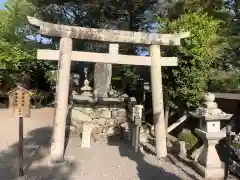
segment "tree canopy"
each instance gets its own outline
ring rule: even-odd
[[[43,44],[41,41],[44,37],[39,36],[35,30],[29,26],[26,20],[26,15],[31,15],[48,22],[97,28],[128,30],[139,31],[158,31],[162,33],[168,32],[191,31],[191,37],[184,40],[182,46],[176,47],[166,47],[162,48],[162,53],[167,56],[177,56],[179,59],[179,66],[175,68],[168,68],[164,69],[164,85],[165,91],[169,97],[169,102],[171,106],[175,105],[185,107],[193,107],[197,106],[204,90],[218,90],[227,87],[234,89],[239,89],[240,43],[240,29],[239,0],[224,1],[220,0],[215,1],[187,0],[183,1],[173,0],[126,0],[122,1],[116,0],[94,0],[90,1],[76,0],[9,0],[6,4],[6,9],[0,11],[1,20],[0,25],[0,63],[6,70],[4,74],[10,76],[12,72],[32,72],[33,74],[40,69],[44,71],[52,69],[50,62],[36,61],[36,49],[45,47],[52,48],[56,48],[59,41],[58,37],[50,39],[50,44]],[[143,77],[146,81],[150,81],[148,68],[127,66],[114,66],[114,73],[123,75],[128,83],[135,82],[138,77]],[[102,52],[107,52],[107,44],[101,43],[75,40],[73,49]],[[143,54],[142,49],[148,53],[148,47],[132,45],[120,44],[120,53],[125,54]],[[74,69],[79,69],[78,65],[74,64]]]
[[[166,69],[165,74],[165,80],[166,90],[170,99],[177,103],[181,102],[182,107],[190,107],[198,105],[199,100],[201,100],[204,91],[208,80],[208,73],[213,62],[216,56],[216,50],[215,46],[218,38],[217,34],[219,26],[219,22],[210,17],[205,13],[200,12],[198,13],[190,13],[182,15],[177,19],[173,20],[163,20],[159,19],[160,28],[160,32],[169,33],[190,31],[190,37],[183,40],[182,46],[175,48],[170,48],[166,50],[165,54],[171,54],[178,57],[179,61],[178,66],[174,68],[170,68]]]

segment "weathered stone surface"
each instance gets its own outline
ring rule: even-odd
[[[71,126],[66,126],[66,129],[70,131],[71,132],[75,132],[77,128],[74,126],[69,125]]]
[[[82,123],[78,123],[76,127],[78,127],[76,128],[80,130],[81,133],[82,131],[83,123],[81,122]]]
[[[116,119],[115,119],[109,118],[111,119],[107,119],[106,124],[108,126],[113,126],[113,127],[117,126],[117,122]]]
[[[140,130],[140,134],[139,138],[140,142],[145,143],[149,142],[148,141],[148,134],[146,130],[141,127]]]
[[[92,134],[93,133],[94,134],[98,134],[103,132],[103,128],[105,127],[103,127],[98,124],[93,124]]]
[[[109,129],[108,127],[107,134],[108,136],[112,136],[118,134],[122,133],[121,132],[119,128],[114,127],[110,127]]]
[[[72,109],[71,114],[71,119],[77,121],[89,122],[92,121],[92,118],[84,113],[80,111],[77,109]]]
[[[89,116],[94,119],[101,118],[111,118],[111,111],[109,110],[108,109],[103,111],[101,110],[94,109],[94,111],[90,113],[90,115]]]
[[[111,80],[112,72],[112,65],[110,64],[101,63],[97,63],[95,64],[94,73],[94,91],[98,91],[98,96],[101,97],[107,97],[110,89]]]
[[[104,105],[95,105],[94,108],[95,109],[99,111],[109,110],[108,106]]]
[[[100,111],[99,118],[111,118],[111,111],[109,110],[103,110],[105,111]]]
[[[109,119],[106,118],[100,118],[96,120],[98,124],[104,126],[105,125],[107,120]]]
[[[111,136],[115,134],[115,132],[114,127],[109,127],[107,131],[107,135]]]
[[[127,121],[127,119],[120,118],[122,119],[117,119],[118,124],[121,124]]]
[[[126,109],[126,105],[123,101],[122,103],[114,104],[108,106],[111,111],[114,110],[122,109]]]
[[[130,128],[130,124],[127,122],[123,123],[119,126],[122,128],[126,130],[129,130]]]
[[[82,140],[81,144],[81,148],[90,148],[91,136],[93,125],[91,124],[84,124],[83,127]]]
[[[78,134],[78,130],[77,127],[73,126],[66,126],[66,131],[69,131],[70,136],[78,136],[79,132]]]
[[[121,133],[121,129],[119,127],[115,127],[115,129],[114,130],[116,135],[122,134]]]
[[[88,115],[93,111],[93,108],[89,107],[78,107],[79,110],[84,113]]]
[[[96,141],[100,141],[102,137],[103,136],[99,133],[93,133],[92,136],[95,142]]]
[[[105,102],[103,103],[98,102],[100,101],[93,103],[87,103],[75,104],[73,108],[71,110],[72,115],[71,118],[71,124],[75,126],[78,131],[78,134],[83,134],[85,125],[90,124],[92,125],[92,134],[96,135],[101,134],[107,136],[115,134],[120,134],[122,128],[126,131],[130,132],[130,128],[128,123],[127,122],[127,117],[126,102],[117,98],[112,98],[104,97],[100,99]],[[80,95],[79,99],[83,98]],[[122,124],[122,125],[121,129],[119,126]]]
[[[77,127],[78,123],[76,121],[72,120],[71,122],[71,126],[73,126]]]
[[[179,141],[181,142],[178,142],[171,148],[172,152],[176,153],[182,156],[186,156],[186,151],[185,142],[183,141]]]
[[[105,126],[103,129],[103,134],[107,134],[108,130],[107,126],[106,128]]]
[[[201,146],[201,147],[197,149],[193,152],[191,156],[193,160],[197,162],[200,154],[201,154],[202,151],[204,147],[205,146]]]
[[[117,119],[127,119],[127,114],[125,109],[118,109],[120,110],[116,110],[112,111],[112,118]]]

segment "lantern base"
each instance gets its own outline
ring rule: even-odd
[[[199,174],[207,180],[213,180],[211,179],[218,180],[224,180],[225,173],[225,169],[224,166],[220,167],[205,167],[198,163],[199,162],[194,162],[195,169],[197,170]]]

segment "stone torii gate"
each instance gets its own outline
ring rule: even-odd
[[[160,49],[160,45],[180,45],[180,40],[189,36],[189,32],[170,34],[165,34],[137,32],[113,30],[109,30],[70,26],[48,23],[32,17],[28,17],[28,21],[32,25],[40,28],[39,34],[48,36],[61,37],[59,50],[38,50],[37,58],[44,60],[59,60],[58,65],[58,76],[56,94],[56,100],[54,126],[51,148],[51,162],[59,162],[63,160],[66,122],[68,110],[68,96],[70,77],[70,71],[71,61],[79,61],[96,62],[114,64],[123,64],[138,65],[151,66],[152,99],[153,105],[153,114],[155,130],[156,152],[158,158],[165,157],[167,156],[166,136],[166,130],[164,118],[163,96],[162,87],[162,79],[161,66],[177,66],[177,57],[161,57]],[[109,47],[109,53],[97,53],[72,51],[72,38],[98,41],[102,41],[112,43]],[[150,57],[146,57],[127,55],[119,55],[118,44],[115,43],[125,43],[146,44],[150,45]]]

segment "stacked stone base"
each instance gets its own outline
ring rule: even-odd
[[[112,136],[115,135],[119,135],[122,131],[124,126],[123,125],[127,123],[128,120],[126,106],[127,108],[127,103],[123,101],[119,102],[119,99],[116,98],[114,102],[112,97],[111,99],[111,103],[106,103],[106,102],[101,104],[97,103],[90,103],[74,104],[70,111],[71,123],[71,133],[76,136],[82,135],[81,134],[83,130],[83,126],[86,124],[91,124],[93,125],[92,132],[92,137],[96,139],[97,140],[102,137]]]

